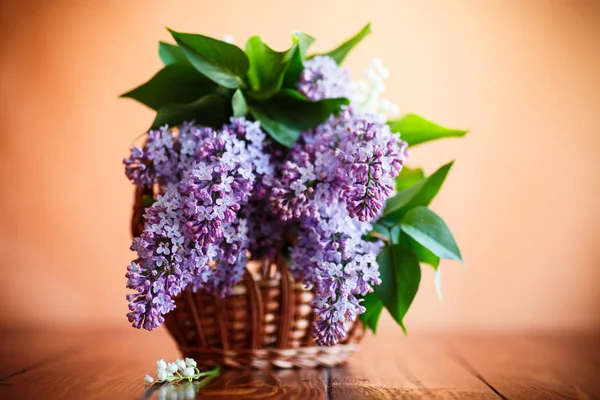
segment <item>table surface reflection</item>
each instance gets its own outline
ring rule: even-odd
[[[377,399],[448,398],[473,399],[488,398],[529,399],[600,398],[600,335],[587,333],[569,334],[507,334],[476,333],[472,334],[412,334],[407,339],[398,329],[389,328],[374,336],[366,336],[359,350],[346,365],[334,368],[250,371],[225,370],[215,379],[203,387],[190,383],[145,387],[142,380],[145,374],[154,372],[156,359],[174,360],[180,354],[164,329],[150,333],[131,329],[107,330],[0,330],[0,399],[7,399],[244,399]]]

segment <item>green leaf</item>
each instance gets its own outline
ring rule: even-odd
[[[406,335],[406,330],[403,323],[403,319],[407,312],[418,290],[421,277],[421,271],[418,259],[411,250],[401,245],[393,245],[384,248],[380,253],[377,259],[379,266],[380,276],[382,283],[375,287],[375,292],[385,307],[401,327]]]
[[[424,172],[421,168],[411,168],[403,166],[399,175],[395,179],[395,187],[396,191],[401,191],[413,186],[426,178]]]
[[[283,145],[288,147],[292,147],[293,143],[297,140],[301,133],[301,131],[290,127],[258,108],[250,108],[250,112],[254,119],[260,121],[262,127],[274,140]]]
[[[414,114],[409,114],[396,121],[387,122],[389,125],[392,132],[400,133],[401,139],[407,142],[409,146],[414,146],[429,141],[443,138],[454,137],[462,137],[469,131],[465,130],[451,129],[443,127]]]
[[[297,31],[293,31],[292,37],[293,43],[298,43],[299,47],[300,54],[303,60],[305,59],[309,48],[315,40],[315,38],[307,34]]]
[[[292,38],[293,42],[298,44],[291,57],[290,64],[285,74],[283,83],[283,87],[288,88],[295,88],[301,73],[304,67],[303,63],[306,58],[306,54],[308,49],[315,39],[309,35],[299,32],[294,32]]]
[[[147,195],[143,195],[142,198],[142,203],[144,207],[149,207],[153,205],[156,201],[152,196]]]
[[[247,56],[241,49],[234,45],[208,37],[200,35],[176,32],[169,29],[169,31],[191,64],[199,71],[215,82],[227,88],[234,89],[243,84],[243,79],[248,71],[249,67],[249,61]]]
[[[377,223],[374,223],[373,226],[373,232],[375,232],[381,236],[386,238],[391,241],[389,229],[387,227]]]
[[[418,242],[413,239],[405,233],[401,231],[399,237],[398,242],[406,247],[412,249],[415,254],[420,262],[423,263],[428,264],[436,269],[439,265],[441,259],[429,250]]]
[[[191,65],[182,50],[176,45],[163,42],[159,42],[159,56],[164,65],[178,64]]]
[[[251,91],[249,95],[256,99],[263,100],[269,98],[281,88],[285,73],[298,46],[297,44],[293,44],[291,48],[282,52],[275,51],[265,44],[259,36],[253,36],[246,42],[246,53],[249,59],[250,65],[247,76]]]
[[[350,102],[344,98],[323,99],[323,100],[312,102],[308,100],[298,92],[290,89],[282,90],[271,98],[263,103],[250,106],[250,111],[254,118],[260,121],[262,126],[265,130],[273,139],[282,144],[289,147],[295,142],[302,132],[313,128],[321,123],[331,115],[337,113],[342,105],[346,105]]]
[[[175,126],[180,125],[183,121],[194,120],[199,124],[207,126],[218,127],[227,121],[228,114],[226,100],[222,97],[210,94],[190,103],[182,104],[170,104],[160,108],[152,125],[151,129],[156,129],[164,125]]]
[[[452,235],[444,221],[436,214],[428,208],[424,206],[419,206],[409,211],[403,218],[400,226],[403,232],[427,249],[436,256],[445,259],[450,259],[462,261],[460,251]]]
[[[232,102],[233,116],[236,117],[241,117],[247,115],[249,110],[246,101],[242,92],[240,89],[237,89],[234,94],[232,98]]]
[[[325,54],[323,54],[332,58],[336,61],[338,65],[341,65],[343,61],[349,52],[369,34],[372,32],[371,27],[370,23],[363,27],[359,32],[336,48]]]
[[[192,66],[179,64],[172,64],[166,66],[155,75],[147,82],[140,86],[120,96],[122,97],[131,98],[140,102],[155,110],[173,103],[187,103],[192,102],[209,93],[216,93],[224,89],[220,88],[213,82],[195,70]]]
[[[376,294],[374,292],[370,292],[365,295],[361,303],[366,309],[364,313],[360,315],[361,321],[376,334],[378,321],[383,308],[383,304]]]
[[[383,215],[380,219],[381,222],[394,225],[400,222],[407,211],[417,206],[422,206],[429,205],[438,192],[446,177],[453,163],[453,161],[438,169],[438,170],[424,180],[417,184],[399,192],[387,200]]]

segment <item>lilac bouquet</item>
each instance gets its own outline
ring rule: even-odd
[[[151,107],[158,113],[142,147],[133,146],[129,157],[124,160],[126,176],[139,188],[158,188],[158,196],[146,199],[143,233],[133,240],[132,248],[137,254],[127,273],[129,320],[135,328],[154,329],[164,322],[164,316],[175,308],[174,298],[185,290],[204,290],[219,296],[228,296],[246,273],[248,261],[271,262],[284,259],[294,277],[313,290],[315,298],[311,305],[316,317],[313,328],[315,340],[319,345],[333,345],[346,336],[348,323],[360,316],[363,323],[374,331],[384,306],[404,330],[403,320],[419,286],[422,262],[438,270],[440,258],[461,260],[460,251],[444,222],[427,207],[438,191],[452,163],[445,165],[427,178],[421,169],[404,167],[408,154],[407,148],[433,139],[464,135],[467,131],[447,129],[412,114],[392,121],[398,108],[381,97],[388,72],[379,59],[373,61],[364,81],[354,82],[341,65],[348,52],[370,32],[370,25],[329,53],[306,55],[314,37],[295,31],[290,49],[280,52],[272,50],[257,36],[249,38],[244,51],[233,44],[199,35],[170,31],[177,44],[160,43],[159,54],[165,67],[146,83],[123,95]]]

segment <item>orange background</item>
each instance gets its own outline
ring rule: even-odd
[[[597,206],[600,190],[600,7],[600,1],[322,1],[148,1],[21,1],[1,1],[0,18],[0,183],[0,325],[70,325],[100,323],[127,327],[124,274],[133,254],[128,250],[132,187],[123,174],[121,162],[133,140],[148,126],[154,114],[131,100],[118,100],[116,96],[147,79],[160,68],[156,41],[169,39],[164,26],[220,37],[230,33],[239,45],[252,34],[259,34],[276,49],[288,46],[291,30],[301,30],[318,37],[313,50],[327,50],[372,20],[375,33],[353,52],[347,64],[358,77],[372,57],[382,57],[391,72],[387,95],[406,112],[415,112],[446,125],[472,129],[466,139],[442,141],[414,149],[410,165],[424,165],[429,172],[452,158],[458,159],[433,209],[445,218],[462,247],[467,270],[452,262],[442,263],[444,304],[437,301],[431,269],[425,269],[420,292],[406,320],[409,330],[434,329],[594,329],[600,327],[600,212]]]

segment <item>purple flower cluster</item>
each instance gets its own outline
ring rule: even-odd
[[[349,107],[343,109],[338,117],[333,116],[312,131],[305,132],[289,153],[288,160],[278,167],[278,177],[271,190],[270,203],[273,210],[283,220],[296,227],[297,241],[291,252],[291,271],[297,279],[302,279],[307,286],[312,286],[316,294],[312,307],[318,318],[312,328],[317,344],[332,345],[347,336],[345,321],[352,321],[365,310],[360,304],[360,298],[372,290],[372,285],[380,284],[376,257],[381,248],[381,243],[364,241],[361,236],[372,228],[369,223],[381,213],[386,199],[393,193],[395,176],[399,173],[407,154],[406,144],[393,135],[383,120],[376,115],[361,113]]]
[[[187,288],[206,290],[220,296],[228,295],[244,275],[248,259],[271,261],[279,257],[284,237],[295,237],[290,252],[292,274],[314,290],[316,295],[311,305],[317,317],[312,330],[316,343],[332,346],[347,335],[347,325],[365,310],[360,300],[380,282],[376,258],[383,244],[364,240],[363,235],[372,229],[371,222],[382,212],[386,199],[393,193],[394,181],[407,157],[406,144],[393,135],[382,117],[343,107],[338,116],[333,115],[315,129],[304,132],[291,149],[286,150],[268,139],[258,123],[235,117],[219,131],[189,122],[173,130],[166,127],[150,132],[143,148],[133,147],[129,158],[124,160],[127,177],[138,186],[158,189],[157,201],[146,210],[144,232],[131,244],[138,256],[128,268],[127,287],[135,291],[127,296],[130,310],[128,319],[137,328],[154,329],[164,321],[164,315],[175,308],[174,297]],[[305,62],[296,88],[312,101],[349,95],[349,76],[330,57],[318,56]]]
[[[182,125],[177,135],[166,128],[150,132],[148,142],[143,149],[133,147],[131,157],[125,160],[127,176],[140,186],[160,185],[162,193],[154,204],[146,210],[144,230],[141,236],[134,239],[132,248],[139,256],[127,269],[128,287],[136,292],[127,296],[130,312],[127,316],[134,326],[152,330],[163,322],[163,316],[174,308],[173,297],[191,285],[194,290],[202,288],[221,296],[229,294],[233,286],[242,278],[245,268],[249,243],[247,222],[240,210],[254,192],[257,177],[261,182],[266,174],[272,174],[269,156],[262,152],[264,135],[258,124],[241,119],[232,119],[230,124],[217,131],[207,128],[201,128],[189,123]]]
[[[394,187],[394,177],[398,175],[407,155],[406,144],[391,133],[388,125],[377,115],[357,112],[350,107],[345,107],[338,117],[333,116],[327,121],[313,130],[304,133],[300,141],[294,145],[290,153],[290,159],[281,166],[280,179],[274,183],[271,195],[271,204],[274,211],[285,221],[302,217],[319,217],[319,206],[342,200],[350,216],[364,222],[370,221],[382,211],[386,198],[392,194]]]
[[[346,321],[354,321],[358,315],[364,312],[364,307],[360,303],[360,297],[372,291],[372,286],[380,283],[376,256],[381,249],[382,242],[369,242],[362,239],[363,234],[371,229],[370,224],[351,218],[345,208],[334,205],[319,208],[320,218],[311,217],[301,219],[298,240],[291,253],[291,271],[297,279],[303,279],[307,286],[312,286],[317,295],[311,304],[315,313],[320,318],[313,324],[313,335],[319,345],[333,345],[346,336],[347,331]]]
[[[316,56],[304,62],[304,68],[300,76],[296,87],[298,91],[311,101],[317,101],[322,99],[348,97],[350,93],[350,79],[348,71],[343,69],[338,66],[333,58],[326,56]]]

